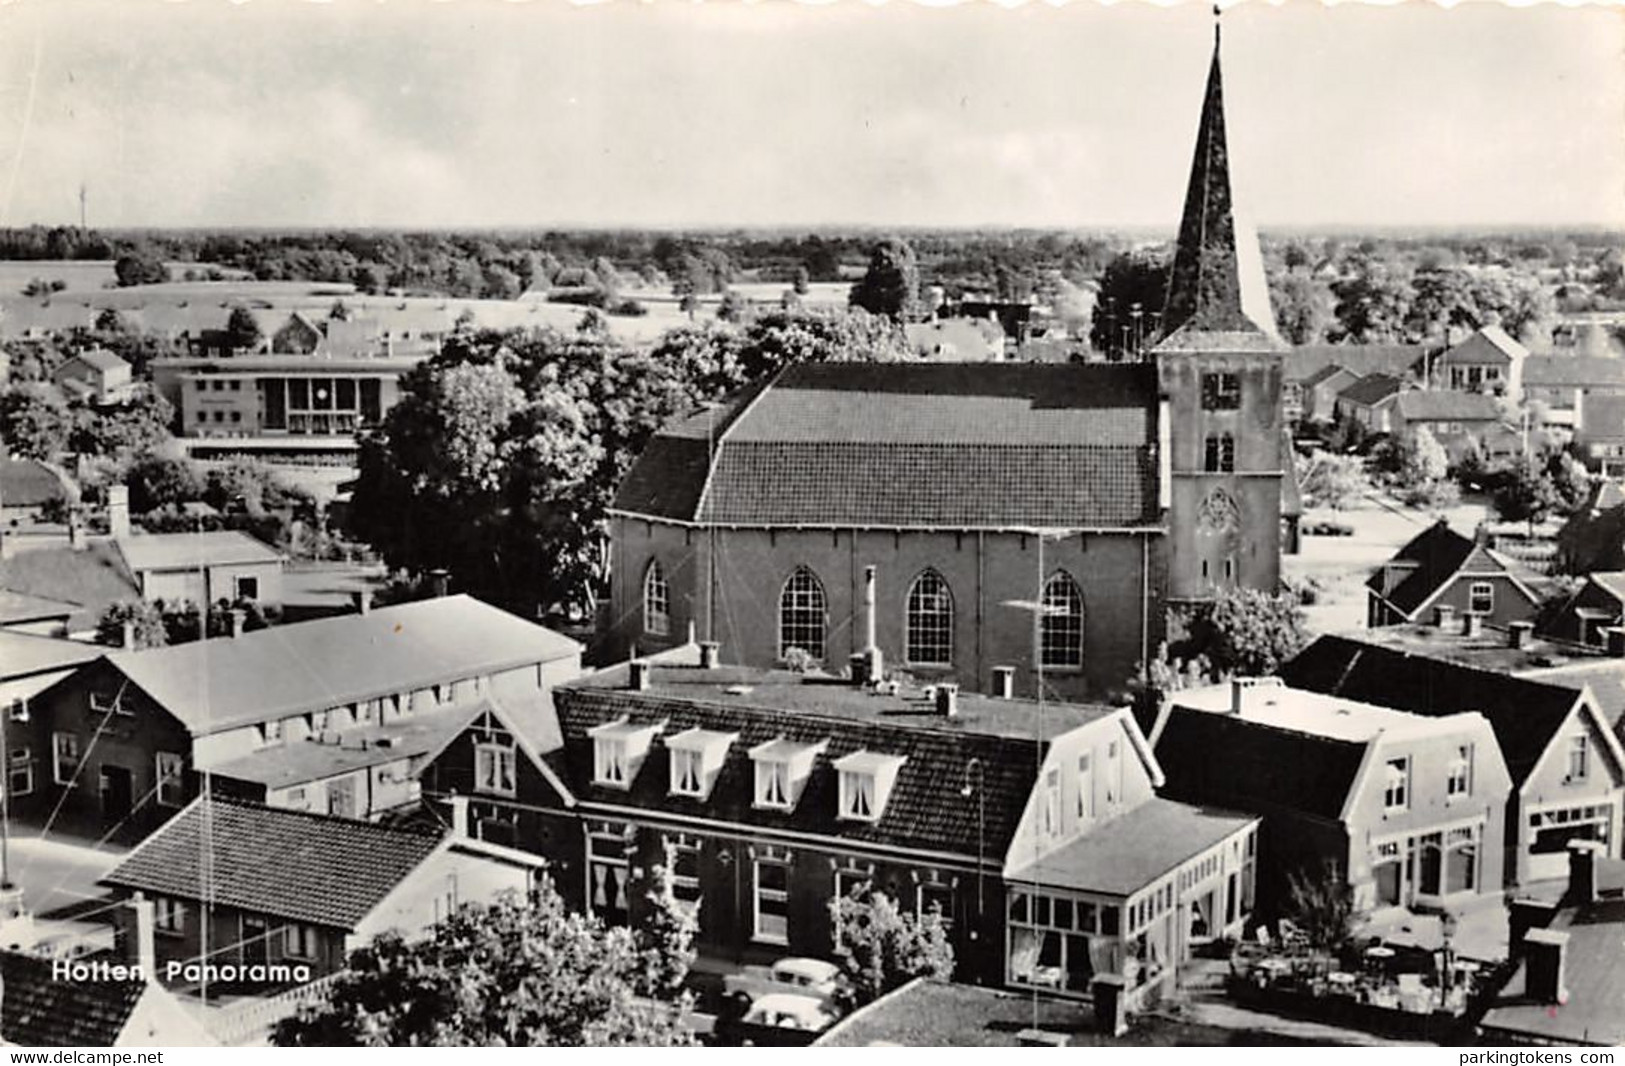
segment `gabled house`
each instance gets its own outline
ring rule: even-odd
[[[1424,428],[1436,437],[1453,462],[1473,448],[1495,443],[1495,431],[1503,426],[1503,415],[1495,398],[1486,394],[1431,390],[1411,390],[1399,394],[1392,411],[1392,431],[1397,435],[1405,435]]]
[[[109,405],[127,402],[133,395],[134,386],[130,364],[114,353],[105,349],[90,349],[69,356],[53,371],[52,380],[68,395],[75,396],[95,405]]]
[[[1344,637],[1324,636],[1282,667],[1280,674],[1292,686],[1344,699],[1358,700],[1423,716],[1448,716],[1471,711],[1488,719],[1513,783],[1505,819],[1506,884],[1516,886],[1563,876],[1566,846],[1570,840],[1596,840],[1610,857],[1621,855],[1621,807],[1625,794],[1625,754],[1588,687],[1523,676],[1517,677]]]
[[[426,797],[467,797],[477,833],[545,855],[566,900],[616,925],[635,920],[642,905],[633,883],[637,870],[670,856],[679,898],[697,909],[702,950],[738,960],[832,951],[831,902],[867,882],[919,914],[938,909],[948,925],[962,972],[981,980],[1088,998],[1098,977],[1121,981],[1136,999],[1172,979],[1194,943],[1239,931],[1251,911],[1255,818],[1157,798],[1161,774],[1128,709],[971,695],[944,683],[930,692],[784,671],[720,665],[690,645],[594,674],[553,691],[559,737],[539,752],[496,717],[475,724],[431,763],[422,777]]]
[[[1340,365],[1328,364],[1296,385],[1297,397],[1296,416],[1306,420],[1329,420],[1335,416],[1337,396],[1360,379],[1358,375]],[[1285,408],[1286,399],[1284,394],[1283,403]]]
[[[114,543],[147,602],[211,604],[221,601],[249,600],[268,608],[281,605],[284,556],[256,538],[239,530],[157,534],[135,533],[114,537]]]
[[[305,805],[352,817],[367,817],[395,805],[389,798],[413,785],[398,778],[414,756],[372,753],[353,765],[335,765],[334,737],[369,741],[413,732],[406,726],[374,736],[369,728],[424,721],[430,714],[494,700],[520,711],[533,708],[548,689],[580,672],[580,644],[466,596],[452,596],[157,649],[112,652],[34,697],[31,724],[7,736],[15,751],[27,747],[38,765],[34,792],[16,797],[19,816],[42,821],[56,811],[57,823],[136,840],[189,802],[201,768],[231,770],[232,778],[273,790],[303,785],[282,774],[288,763],[332,770],[309,780],[321,783],[304,797]],[[263,759],[263,770],[251,773],[242,763],[249,758]],[[303,805],[290,794],[284,805]]]
[[[1230,684],[1175,693],[1159,717],[1152,739],[1171,797],[1255,812],[1263,818],[1261,863],[1268,874],[1266,901],[1278,908],[1284,903],[1287,879],[1295,873],[1317,879],[1328,865],[1352,887],[1355,907],[1364,912],[1390,906],[1469,909],[1502,887],[1504,822],[1510,778],[1488,721],[1476,712],[1461,712],[1433,718],[1287,685],[1276,679],[1238,679]]]
[[[1625,492],[1617,481],[1604,479],[1594,483],[1588,502],[1569,517],[1556,535],[1557,561],[1560,572],[1571,574],[1625,571]]]
[[[0,631],[27,633],[44,636],[66,636],[70,628],[70,621],[77,610],[77,606],[63,601],[0,589]]]
[[[1522,399],[1524,361],[1529,357],[1528,349],[1498,325],[1492,324],[1479,328],[1463,340],[1447,349],[1435,362],[1435,378],[1442,387],[1455,391],[1481,393],[1506,397],[1516,402]]]
[[[46,1048],[202,1047],[217,1045],[204,1026],[167,990],[150,980],[150,972],[134,973],[136,967],[126,967],[130,972],[91,970],[90,964],[110,961],[96,958],[74,960],[93,976],[78,981],[57,973],[61,960],[7,951],[0,953],[0,1041],[11,1047]]]
[[[1588,405],[1594,397],[1625,395],[1625,358],[1576,354],[1530,355],[1524,363],[1524,402],[1528,405],[1536,428],[1565,430],[1575,434],[1585,425]]]
[[[0,588],[24,595],[48,599],[74,605],[68,621],[68,631],[75,635],[92,633],[104,610],[113,603],[141,600],[140,589],[115,545],[108,539],[94,539],[81,548],[69,547],[40,548],[19,552],[8,558],[0,558]]]
[[[1399,396],[1406,388],[1404,382],[1387,374],[1373,373],[1360,378],[1339,392],[1333,406],[1334,417],[1355,421],[1370,433],[1388,433],[1394,431],[1393,408]]]
[[[1517,621],[1533,621],[1541,600],[1512,563],[1479,539],[1469,538],[1452,530],[1443,518],[1404,545],[1368,579],[1368,627],[1375,628],[1434,617],[1442,612],[1449,616],[1502,626]]]
[[[1586,467],[1606,477],[1615,477],[1625,473],[1625,395],[1606,394],[1588,397],[1584,400],[1583,417],[1576,428],[1573,440]]]
[[[465,822],[446,830],[427,832],[257,805],[216,797],[198,799],[134,850],[100,880],[120,900],[139,895],[155,904],[155,977],[169,987],[196,987],[203,964],[218,968],[207,982],[212,988],[246,988],[260,994],[308,982],[342,969],[351,951],[391,929],[410,939],[421,938],[463,904],[491,902],[504,891],[527,892],[536,884],[544,866],[538,857],[467,837]],[[122,907],[113,913],[120,932],[132,932]]]
[[[1601,649],[1608,647],[1607,629],[1621,625],[1625,617],[1625,571],[1595,571],[1586,575],[1581,585],[1548,624],[1545,631],[1551,637]]]

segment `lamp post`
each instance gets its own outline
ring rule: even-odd
[[[962,797],[969,798],[973,792],[977,798],[977,865],[976,869],[977,887],[977,921],[971,931],[971,939],[978,940],[984,919],[985,887],[985,767],[981,757],[974,757],[965,765],[965,783],[961,791]],[[971,780],[974,771],[975,783]]]

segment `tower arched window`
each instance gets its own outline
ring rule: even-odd
[[[1057,571],[1044,584],[1041,600],[1039,653],[1042,666],[1050,668],[1078,668],[1083,664],[1084,607],[1081,591],[1072,577],[1064,571]]]
[[[944,578],[934,570],[926,570],[916,578],[909,590],[906,606],[906,657],[908,662],[918,665],[948,665],[952,663],[954,607],[951,592]]]
[[[643,611],[644,629],[646,633],[664,636],[670,633],[670,587],[658,560],[651,560],[646,570],[643,588]]]
[[[1204,471],[1210,473],[1229,473],[1235,471],[1235,441],[1233,435],[1229,433],[1210,434],[1205,440]]]
[[[784,658],[792,647],[801,649],[817,660],[824,660],[825,653],[826,598],[822,584],[814,573],[806,567],[798,567],[789,577],[782,590],[779,611],[779,634],[778,649],[780,658]]]

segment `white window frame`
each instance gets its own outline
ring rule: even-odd
[[[668,636],[671,628],[670,605],[670,585],[658,560],[653,558],[646,567],[643,585],[643,627],[645,633],[658,636]]]
[[[624,789],[631,787],[631,771],[627,740],[623,737],[594,737],[594,784]]]
[[[1384,797],[1384,810],[1389,812],[1409,810],[1411,761],[1408,756],[1385,760]]]
[[[157,752],[154,757],[155,775],[155,797],[158,804],[165,807],[179,807],[185,804],[185,760],[183,755],[170,752]],[[165,765],[167,761],[171,761],[172,769],[166,772]]]
[[[910,585],[905,604],[905,659],[913,665],[943,667],[952,665],[954,656],[955,606],[951,590],[945,578],[935,568],[921,571]]]
[[[318,930],[315,926],[303,923],[291,923],[285,927],[284,948],[285,957],[302,960],[313,961],[319,957],[320,950]]]
[[[1567,771],[1566,780],[1575,782],[1587,780],[1589,776],[1590,754],[1590,739],[1587,734],[1581,733],[1570,737],[1567,753]]]
[[[706,795],[706,781],[704,769],[704,753],[700,750],[684,748],[671,748],[670,753],[670,791],[672,795],[701,798]]]
[[[1058,769],[1052,768],[1045,772],[1043,784],[1042,828],[1044,835],[1054,837],[1062,832],[1060,774]]]
[[[475,772],[474,791],[482,794],[512,797],[517,794],[517,763],[515,747],[511,744],[489,743],[475,743]],[[507,774],[501,773],[506,766]]]
[[[183,934],[185,928],[186,906],[184,901],[171,897],[156,895],[153,899],[154,909],[154,932],[175,935]]]
[[[1107,750],[1107,809],[1114,809],[1123,802],[1123,767],[1122,750],[1120,740],[1114,738],[1108,741]]]
[[[1465,798],[1471,796],[1473,752],[1473,745],[1460,745],[1456,757],[1452,760],[1448,769],[1447,782],[1447,799]]]
[[[754,765],[755,772],[754,791],[755,805],[761,808],[779,810],[791,810],[793,801],[789,762],[785,760],[758,759]],[[776,783],[777,789],[772,788]]]
[[[877,821],[879,816],[879,784],[875,774],[843,769],[839,774],[839,800],[841,819],[869,822]]]
[[[32,794],[35,786],[34,763],[31,748],[27,746],[11,749],[8,756],[6,787],[7,800]],[[22,780],[21,786],[17,782],[17,777],[20,773]]]
[[[1083,668],[1086,636],[1087,610],[1081,587],[1068,571],[1058,569],[1045,580],[1040,596],[1037,658],[1043,670],[1078,671]]]
[[[797,566],[781,586],[777,615],[778,637],[776,645],[779,658],[783,658],[791,647],[801,648],[815,660],[822,661],[827,653],[828,623],[828,596],[820,578],[809,566]],[[786,630],[805,630],[797,635],[815,638],[806,640],[792,639]]]
[[[1075,808],[1079,821],[1092,821],[1095,817],[1095,802],[1092,752],[1086,752],[1079,755],[1077,761],[1077,770]]]
[[[789,944],[789,890],[791,878],[791,865],[788,858],[762,856],[754,858],[752,872],[752,887],[753,939],[759,942],[778,944]],[[764,901],[783,904],[782,930],[764,929],[762,905]],[[765,867],[775,867],[784,870],[784,890],[763,888],[761,873]]]
[[[1493,613],[1495,604],[1494,583],[1487,581],[1475,581],[1470,584],[1469,593],[1469,610],[1475,614],[1486,615]],[[1479,606],[1481,598],[1487,605],[1483,607]]]
[[[56,784],[68,787],[75,787],[75,780],[83,758],[83,751],[80,747],[78,733],[59,731],[52,734],[53,778]],[[72,751],[70,756],[71,760],[68,773],[64,774],[63,740],[68,741]]]

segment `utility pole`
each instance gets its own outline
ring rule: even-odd
[[[87,190],[86,185],[82,182],[79,189],[80,223],[80,228],[82,233],[88,233],[87,216]]]

